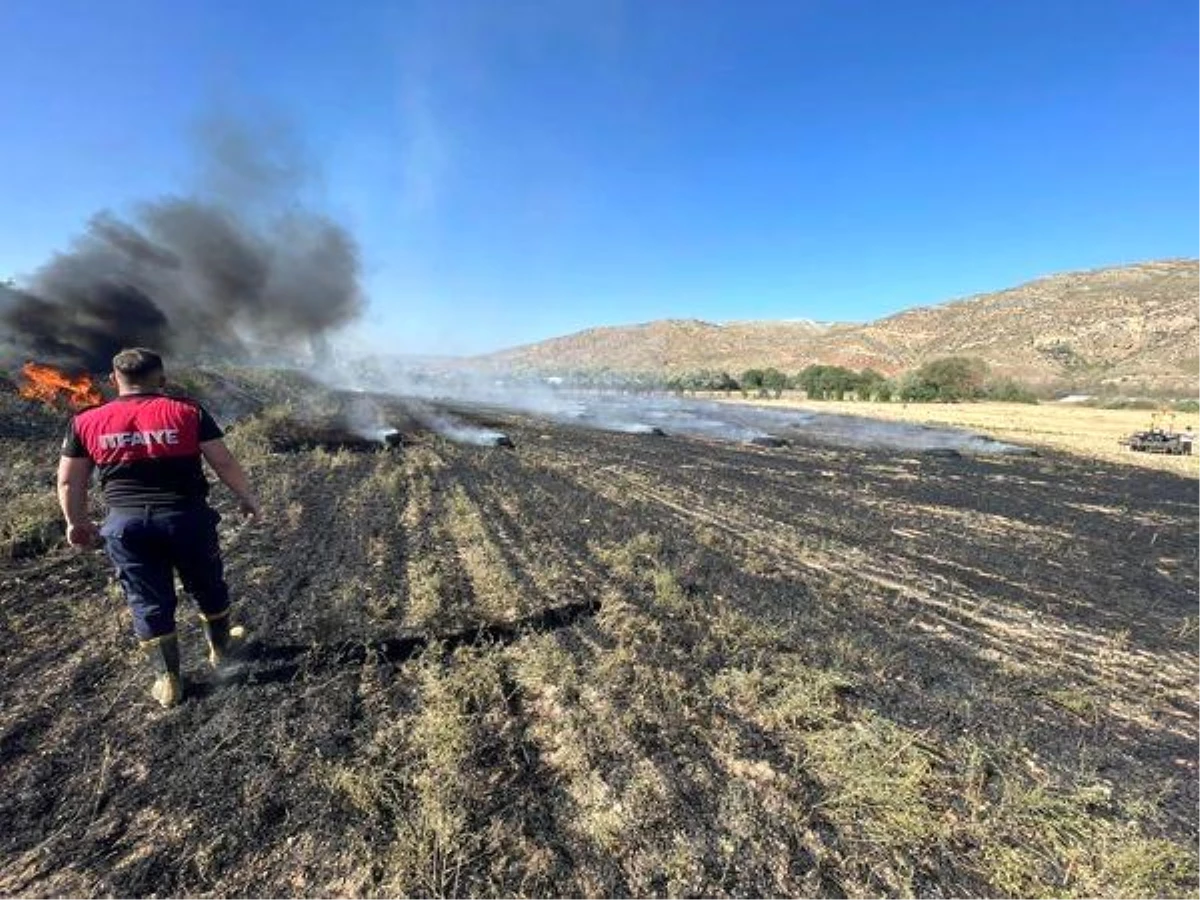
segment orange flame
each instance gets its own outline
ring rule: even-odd
[[[22,371],[25,381],[18,389],[21,397],[57,406],[61,402],[75,409],[103,402],[104,398],[97,384],[86,374],[72,376],[52,366],[28,361],[23,367]]]

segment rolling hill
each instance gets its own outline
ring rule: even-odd
[[[553,373],[602,371],[669,374],[708,368],[736,373],[755,366],[773,366],[792,373],[814,363],[873,368],[894,376],[939,356],[966,355],[983,358],[997,375],[1010,375],[1030,384],[1195,393],[1200,384],[1198,288],[1200,271],[1197,260],[1166,260],[1044,277],[1007,290],[965,298],[937,306],[916,308],[870,323],[819,323],[806,320],[715,323],[693,320],[665,320],[636,325],[599,328],[491,354],[476,361],[515,371]]]

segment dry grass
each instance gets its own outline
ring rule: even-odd
[[[0,511],[0,557],[15,559],[40,554],[64,539],[65,527],[56,496],[50,490],[41,493],[22,495],[8,499]]]
[[[971,430],[1004,440],[1070,453],[1077,456],[1131,465],[1193,477],[1200,477],[1200,455],[1177,456],[1132,452],[1117,442],[1133,432],[1149,428],[1152,411],[1102,409],[1073,404],[964,403],[960,404],[838,401],[811,401],[785,395],[781,400],[742,400],[771,408],[792,407],[821,412],[931,425],[944,425]],[[1195,413],[1178,413],[1160,418],[1181,431],[1190,425],[1194,433],[1200,433],[1200,423]]]

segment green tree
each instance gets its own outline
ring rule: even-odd
[[[844,399],[845,394],[856,390],[861,377],[852,370],[839,366],[811,365],[798,374],[796,381],[811,399]]]
[[[737,380],[732,377],[727,371],[721,371],[717,376],[715,385],[713,389],[723,391],[727,393],[739,390],[740,386]]]
[[[744,371],[740,376],[739,381],[741,388],[744,392],[752,390],[761,391],[763,387],[763,380],[764,374],[763,370],[755,368]]]
[[[786,375],[778,369],[772,368],[768,368],[762,371],[762,379],[761,390],[764,392],[770,392],[777,399],[781,396],[782,392],[787,386],[788,379]]]
[[[721,391],[728,392],[739,389],[738,382],[727,372],[707,369],[697,373],[696,380],[698,389],[708,391]]]
[[[870,368],[865,368],[858,376],[858,382],[855,389],[858,400],[868,401],[877,396],[881,387],[887,380],[882,374]]]
[[[987,364],[977,358],[963,357],[946,357],[929,361],[902,379],[899,398],[906,401],[921,402],[955,402],[981,398],[988,371]]]
[[[810,365],[795,375],[792,380],[793,387],[803,391],[809,399],[820,399],[815,396],[816,372],[822,367],[815,365]]]
[[[704,369],[679,374],[672,377],[669,387],[677,392],[720,391],[728,392],[738,390],[739,386],[737,381],[730,376],[728,372]]]

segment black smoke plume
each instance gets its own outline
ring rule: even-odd
[[[296,179],[272,179],[264,158],[248,153],[244,134],[232,153],[213,143],[211,165],[242,191],[215,191],[212,197],[170,197],[141,205],[129,222],[105,211],[95,216],[68,250],[53,257],[20,286],[0,284],[0,341],[11,355],[94,372],[106,370],[114,353],[126,346],[149,346],[171,355],[173,361],[247,361],[271,353],[318,352],[329,332],[353,319],[362,310],[359,253],[355,240],[332,219],[302,207]]]

